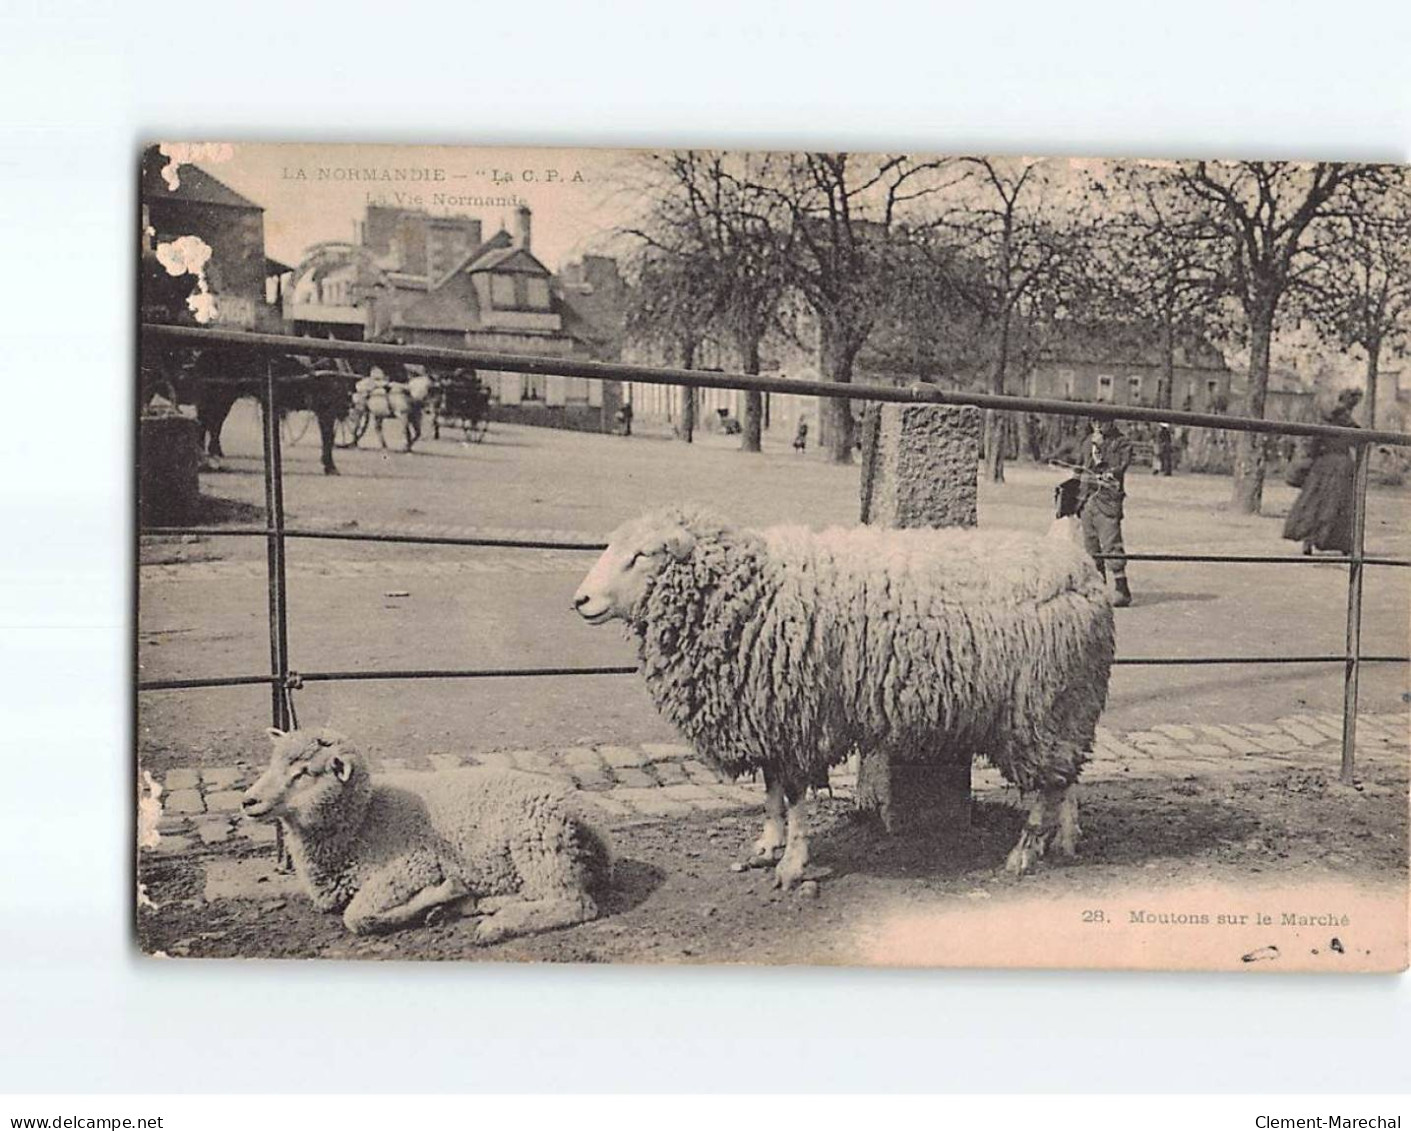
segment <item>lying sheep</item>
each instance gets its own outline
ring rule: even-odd
[[[950,749],[981,752],[1023,791],[1035,793],[1027,824],[1006,863],[1011,871],[1024,872],[1054,837],[1071,854],[1079,831],[1074,783],[1090,749],[1105,700],[1114,647],[1113,616],[1101,577],[1082,550],[1064,538],[965,529],[895,530],[867,527],[814,533],[803,527],[743,530],[703,510],[669,509],[621,526],[574,596],[575,609],[590,624],[622,619],[637,642],[640,667],[656,705],[717,769],[732,776],[760,767],[766,782],[766,822],[755,848],[758,861],[778,859],[775,882],[787,888],[802,878],[808,853],[802,802],[808,782],[859,747],[902,760],[933,758]]]
[[[243,813],[251,818],[282,823],[295,869],[319,911],[343,911],[344,925],[359,935],[448,914],[486,914],[475,930],[478,943],[590,921],[599,914],[592,894],[607,884],[611,869],[610,849],[603,835],[570,811],[566,789],[547,777],[508,771],[472,768],[371,778],[364,759],[347,738],[328,729],[286,732],[269,730],[274,745],[269,766],[243,797]]]

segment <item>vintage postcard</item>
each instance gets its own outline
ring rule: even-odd
[[[1411,176],[1400,166],[1342,163],[1046,159],[893,153],[552,150],[155,141],[140,154],[136,714],[136,939],[148,955],[572,962],[1016,966],[1328,973],[1398,971],[1407,967],[1411,422]]]

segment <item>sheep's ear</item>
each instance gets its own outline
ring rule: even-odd
[[[288,736],[286,732],[277,728],[269,727],[266,732],[269,738],[276,741]]]
[[[327,767],[339,781],[345,783],[351,778],[353,771],[352,761],[346,758],[335,755],[328,760]]]
[[[678,527],[666,535],[663,540],[663,546],[666,552],[676,561],[684,561],[693,551],[696,540],[694,535],[684,528]]]

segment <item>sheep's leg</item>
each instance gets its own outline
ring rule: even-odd
[[[775,870],[775,886],[788,890],[799,883],[807,866],[809,849],[807,835],[806,788],[785,789],[787,804],[787,834],[784,854]]]
[[[500,904],[495,911],[478,925],[475,936],[476,943],[483,945],[495,943],[511,937],[566,927],[597,918],[598,910],[593,899],[584,893],[565,893],[554,897],[538,900],[516,900]]]
[[[485,915],[494,914],[503,908],[513,904],[525,902],[524,896],[516,894],[517,895],[492,896],[481,898],[474,902],[474,910],[476,914]]]
[[[1069,801],[1069,787],[1042,788],[1032,803],[1028,817],[1019,839],[1007,858],[1006,870],[1016,875],[1023,874],[1043,855],[1054,836],[1056,822],[1062,822],[1066,811],[1071,825],[1071,842],[1076,850],[1076,799]]]
[[[408,894],[405,885],[391,880],[379,882],[380,876],[363,887],[349,904],[344,913],[345,926],[358,935],[393,929],[417,920],[433,908],[459,900],[469,894],[469,888],[459,879],[453,878],[422,887]]]
[[[1078,796],[1076,784],[1064,790],[1059,805],[1057,831],[1054,844],[1064,855],[1073,856],[1077,851],[1077,843],[1081,833],[1078,818]]]
[[[766,815],[763,832],[753,845],[753,855],[749,863],[759,866],[766,866],[777,862],[786,842],[786,804],[783,784],[777,772],[764,767],[764,775],[766,790],[765,809]]]

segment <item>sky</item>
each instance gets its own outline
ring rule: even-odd
[[[351,241],[369,202],[424,209],[432,214],[473,216],[482,220],[485,239],[503,225],[513,230],[515,204],[527,203],[532,211],[532,251],[552,272],[587,251],[610,249],[613,229],[632,215],[637,202],[620,187],[634,151],[583,148],[535,149],[238,143],[203,147],[192,163],[265,209],[266,254],[295,267],[311,245],[328,240]]]

